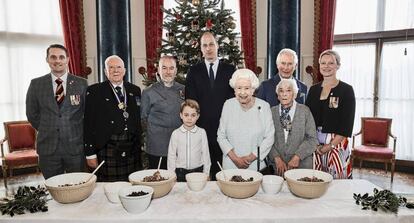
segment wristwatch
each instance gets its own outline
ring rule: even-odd
[[[330,148],[334,149],[336,146],[331,143],[329,143]]]

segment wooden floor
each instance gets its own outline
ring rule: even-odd
[[[395,193],[402,194],[414,194],[414,174],[400,173],[396,172],[394,176],[394,181],[392,185],[390,182],[390,172],[385,173],[385,170],[371,169],[360,169],[356,168],[353,173],[354,179],[363,179],[367,180],[384,189],[389,189]],[[16,190],[19,186],[23,185],[32,186],[43,185],[44,181],[43,176],[39,173],[25,173],[27,174],[22,174],[9,178],[8,186],[9,190],[9,194]],[[2,177],[0,179],[0,197],[5,197],[5,190]]]

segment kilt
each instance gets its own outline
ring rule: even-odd
[[[128,181],[129,174],[142,169],[141,161],[140,156],[140,150],[139,146],[135,141],[135,137],[128,134],[124,134],[120,135],[112,135],[109,141],[104,148],[97,152],[97,158],[99,163],[103,160],[105,160],[105,164],[97,171],[97,180],[101,182]],[[128,148],[124,147],[129,144]]]

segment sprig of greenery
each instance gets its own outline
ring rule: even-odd
[[[354,193],[353,196],[357,205],[361,205],[363,210],[370,210],[377,211],[380,209],[386,212],[391,212],[397,214],[399,206],[404,206],[411,209],[414,208],[414,203],[409,203],[405,197],[395,195],[395,194],[388,190],[383,190],[379,191],[378,189],[374,188],[374,194],[370,196],[367,192],[363,195]]]
[[[38,212],[40,211],[45,212],[49,210],[46,204],[48,200],[47,197],[48,196],[47,189],[39,186],[35,187],[21,186],[18,189],[16,194],[13,199],[4,198],[0,202],[0,210],[3,216],[7,214],[12,217],[16,214],[21,215],[19,214],[24,214],[26,210],[32,213]]]

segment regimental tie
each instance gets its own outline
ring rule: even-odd
[[[58,105],[62,105],[61,104],[63,101],[65,97],[64,93],[63,82],[60,78],[56,79],[55,81],[57,85],[55,94],[55,98]]]
[[[212,87],[214,87],[214,74],[213,67],[214,63],[210,63],[209,65],[210,65],[209,69],[209,73],[210,85]]]
[[[116,93],[120,101],[120,102],[124,102],[124,98],[121,87],[120,86],[116,86],[118,87],[115,87],[116,91]]]

